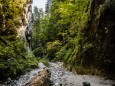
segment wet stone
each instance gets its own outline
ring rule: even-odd
[[[83,83],[83,86],[91,86],[89,82],[87,81],[81,83]]]

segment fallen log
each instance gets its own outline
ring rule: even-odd
[[[47,69],[43,69],[45,70],[40,71],[37,76],[33,78],[30,82],[25,85],[26,86],[50,86],[50,76],[51,74],[49,70]]]

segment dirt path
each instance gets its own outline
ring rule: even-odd
[[[51,67],[50,66],[51,72],[51,78],[52,86],[83,86],[82,82],[86,82],[85,81],[90,83],[91,85],[92,86],[115,86],[115,82],[111,80],[106,80],[102,77],[97,76],[85,75],[80,75],[74,74],[68,71],[64,71],[66,70],[62,69],[62,65],[64,65],[60,62],[56,62],[58,63],[50,63]]]

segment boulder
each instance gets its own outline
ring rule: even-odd
[[[81,83],[83,83],[83,86],[91,86],[89,82],[87,81]]]
[[[26,86],[50,86],[50,76],[51,74],[49,70],[47,69],[43,69],[45,70],[40,71],[37,76],[33,78],[30,82],[25,85]]]

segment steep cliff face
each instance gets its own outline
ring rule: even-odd
[[[99,68],[103,68],[107,70],[105,71],[109,71],[109,73],[114,73],[115,67],[115,19],[114,21],[115,13],[115,1],[113,0],[94,0],[92,1],[91,12],[91,19],[89,23],[89,27],[88,29],[84,31],[84,46],[87,45],[92,45],[88,47],[86,51],[83,52],[81,56],[83,56],[83,54],[85,54],[83,58],[84,58],[84,64],[93,65]],[[88,56],[89,59],[85,59],[87,58]],[[90,59],[91,59],[92,60],[88,60]]]
[[[28,41],[30,46],[29,46],[31,49],[31,43],[30,45],[31,41],[32,27],[33,26],[32,15],[32,5],[31,7],[32,3],[32,0],[28,1],[28,0],[23,4],[23,12],[21,20],[20,24],[21,22],[21,24],[20,28],[17,30],[18,34],[18,37],[22,40],[24,41],[25,47],[27,47],[26,44],[26,39]]]
[[[25,36],[25,32],[27,31],[29,35],[31,31],[30,29],[32,28],[32,8],[31,3],[32,5],[32,0],[20,0],[14,1],[8,0],[10,1],[6,0],[3,0],[5,1],[0,0],[0,35],[3,36],[7,34],[8,36],[8,34],[11,35],[11,34],[16,36],[14,37],[17,37],[23,40],[24,38],[24,41],[26,37]]]

